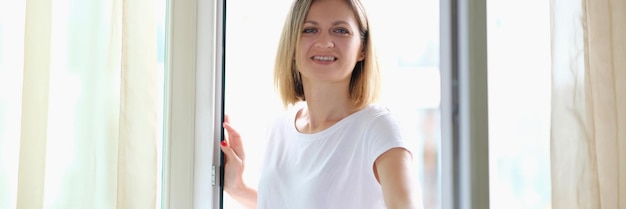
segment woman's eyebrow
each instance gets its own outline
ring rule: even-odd
[[[345,21],[341,20],[337,20],[339,21],[334,21],[332,24],[332,26],[341,25],[341,24],[345,24],[349,25],[349,23]],[[315,25],[319,25],[320,24],[316,21],[310,20],[305,20],[304,24],[305,23],[307,23]]]

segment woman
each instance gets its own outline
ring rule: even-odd
[[[242,178],[245,156],[240,136],[230,124],[227,116],[223,125],[227,132],[227,139],[221,143],[226,161],[224,190],[235,200],[249,208],[277,209],[378,208],[422,208],[420,195],[410,168],[412,157],[401,136],[398,124],[387,109],[374,104],[378,90],[379,72],[366,14],[359,0],[295,0],[284,26],[277,54],[275,72],[275,82],[284,104],[288,111],[274,123],[270,131],[258,192],[246,185]]]

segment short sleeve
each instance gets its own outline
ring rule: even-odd
[[[368,126],[365,137],[367,138],[368,144],[367,158],[371,165],[373,166],[377,158],[387,151],[394,148],[403,148],[410,152],[411,152],[406,143],[403,137],[399,124],[397,120],[391,113],[387,111],[379,110],[379,112]]]

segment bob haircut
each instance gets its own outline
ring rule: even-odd
[[[279,42],[275,61],[274,78],[274,84],[279,93],[285,108],[298,102],[306,100],[299,71],[297,70],[293,59],[299,46],[302,33],[302,28],[311,5],[316,0],[294,0],[285,22]],[[355,108],[359,109],[376,101],[380,90],[379,66],[374,47],[371,38],[371,34],[367,17],[363,6],[359,0],[345,0],[344,2],[352,9],[358,24],[363,49],[365,56],[363,60],[356,63],[351,76],[349,87],[349,94]]]

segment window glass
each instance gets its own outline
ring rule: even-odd
[[[489,114],[490,202],[491,208],[507,208],[542,209],[551,208],[550,165],[550,72],[550,2],[541,0],[518,1],[498,0],[487,0],[488,34]]]

